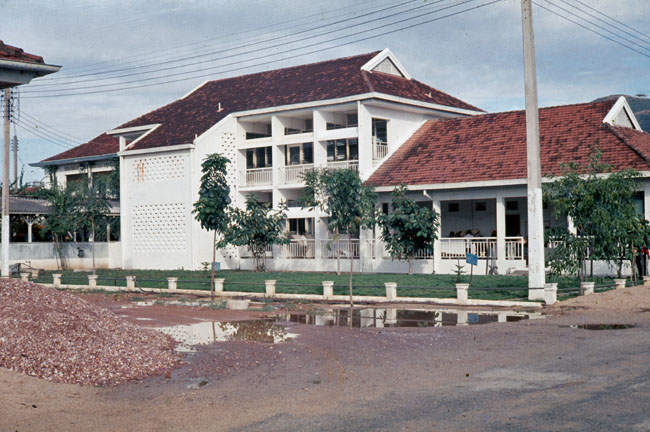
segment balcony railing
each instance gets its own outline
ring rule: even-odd
[[[388,152],[388,143],[384,141],[379,140],[375,137],[373,137],[373,161],[377,162],[381,160],[387,156]]]
[[[253,258],[253,255],[248,246],[241,246],[240,249],[240,257],[243,258]],[[273,258],[273,249],[272,245],[268,245],[265,250],[265,257],[268,258]]]
[[[462,238],[440,238],[441,256],[442,259],[465,259],[467,253],[476,254],[481,259],[497,259],[497,241],[496,237],[464,237]],[[504,259],[511,260],[519,260],[524,259],[524,237],[505,237],[505,255]]]
[[[345,161],[327,162],[327,168],[330,169],[350,169],[356,171],[358,171],[359,165],[359,161],[357,160],[349,160]]]
[[[308,239],[304,240],[290,240],[290,243],[282,246],[282,257],[289,259],[311,259],[315,258],[315,241],[312,239]]]
[[[305,164],[301,165],[291,165],[279,168],[278,168],[280,183],[285,184],[299,184],[304,182],[303,177],[306,173],[314,169],[314,164]]]
[[[333,240],[320,240],[321,254],[322,259],[331,259],[339,257],[342,258],[359,258],[359,252],[360,244],[359,240],[350,240],[352,241],[342,239],[337,242]]]
[[[247,169],[245,172],[244,183],[242,186],[263,186],[272,185],[273,181],[272,174],[272,167],[264,168]]]
[[[506,255],[505,259],[510,260],[524,260],[524,237],[506,237],[505,241]]]

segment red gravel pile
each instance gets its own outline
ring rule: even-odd
[[[123,320],[108,310],[94,305],[73,295],[35,284],[12,279],[0,279],[0,366],[56,382],[86,384],[116,384],[162,374],[174,368],[181,359],[174,351],[173,339],[156,331],[144,329]]]

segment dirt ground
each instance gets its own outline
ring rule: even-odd
[[[279,344],[236,341],[204,345],[168,378],[162,377],[111,387],[97,387],[56,384],[0,368],[0,431],[316,431],[320,430],[349,431],[552,430],[650,430],[650,287],[633,287],[566,301],[545,309],[546,319],[456,327],[357,329],[293,325],[289,329],[299,337]],[[175,306],[130,307],[123,298],[101,295],[85,295],[93,301],[140,325],[153,326],[211,321],[229,321],[262,317],[270,313]],[[582,330],[576,324],[634,324],[626,330]]]

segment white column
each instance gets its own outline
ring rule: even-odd
[[[644,200],[644,218],[649,221],[650,221],[650,183],[646,182],[643,184]]]
[[[358,102],[358,135],[359,157],[359,172],[362,179],[365,179],[370,173],[373,167],[372,129],[372,119],[371,115],[363,103]]]
[[[500,261],[506,259],[506,244],[505,240],[506,234],[506,227],[505,216],[506,212],[505,197],[498,195],[496,198],[496,220],[497,242],[497,259]],[[506,269],[501,269],[504,271]]]
[[[567,228],[570,233],[574,235],[578,234],[577,233],[577,230],[574,223],[573,218],[569,216],[567,216]]]

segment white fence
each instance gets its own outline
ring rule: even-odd
[[[327,164],[327,168],[332,169],[350,169],[356,171],[358,171],[359,164],[359,160],[351,160],[347,161],[329,162]]]
[[[475,254],[481,259],[497,259],[497,241],[496,237],[469,237],[467,238],[440,238],[441,259],[464,259],[467,253]],[[505,237],[505,260],[520,260],[524,259],[524,237]]]
[[[292,259],[311,259],[315,258],[315,240],[290,240],[290,244],[282,245],[282,257]]]
[[[339,257],[342,258],[359,258],[359,252],[360,244],[359,240],[354,240],[340,239],[338,242],[331,240],[321,240],[320,244],[321,248],[321,257],[324,259],[330,259]]]

